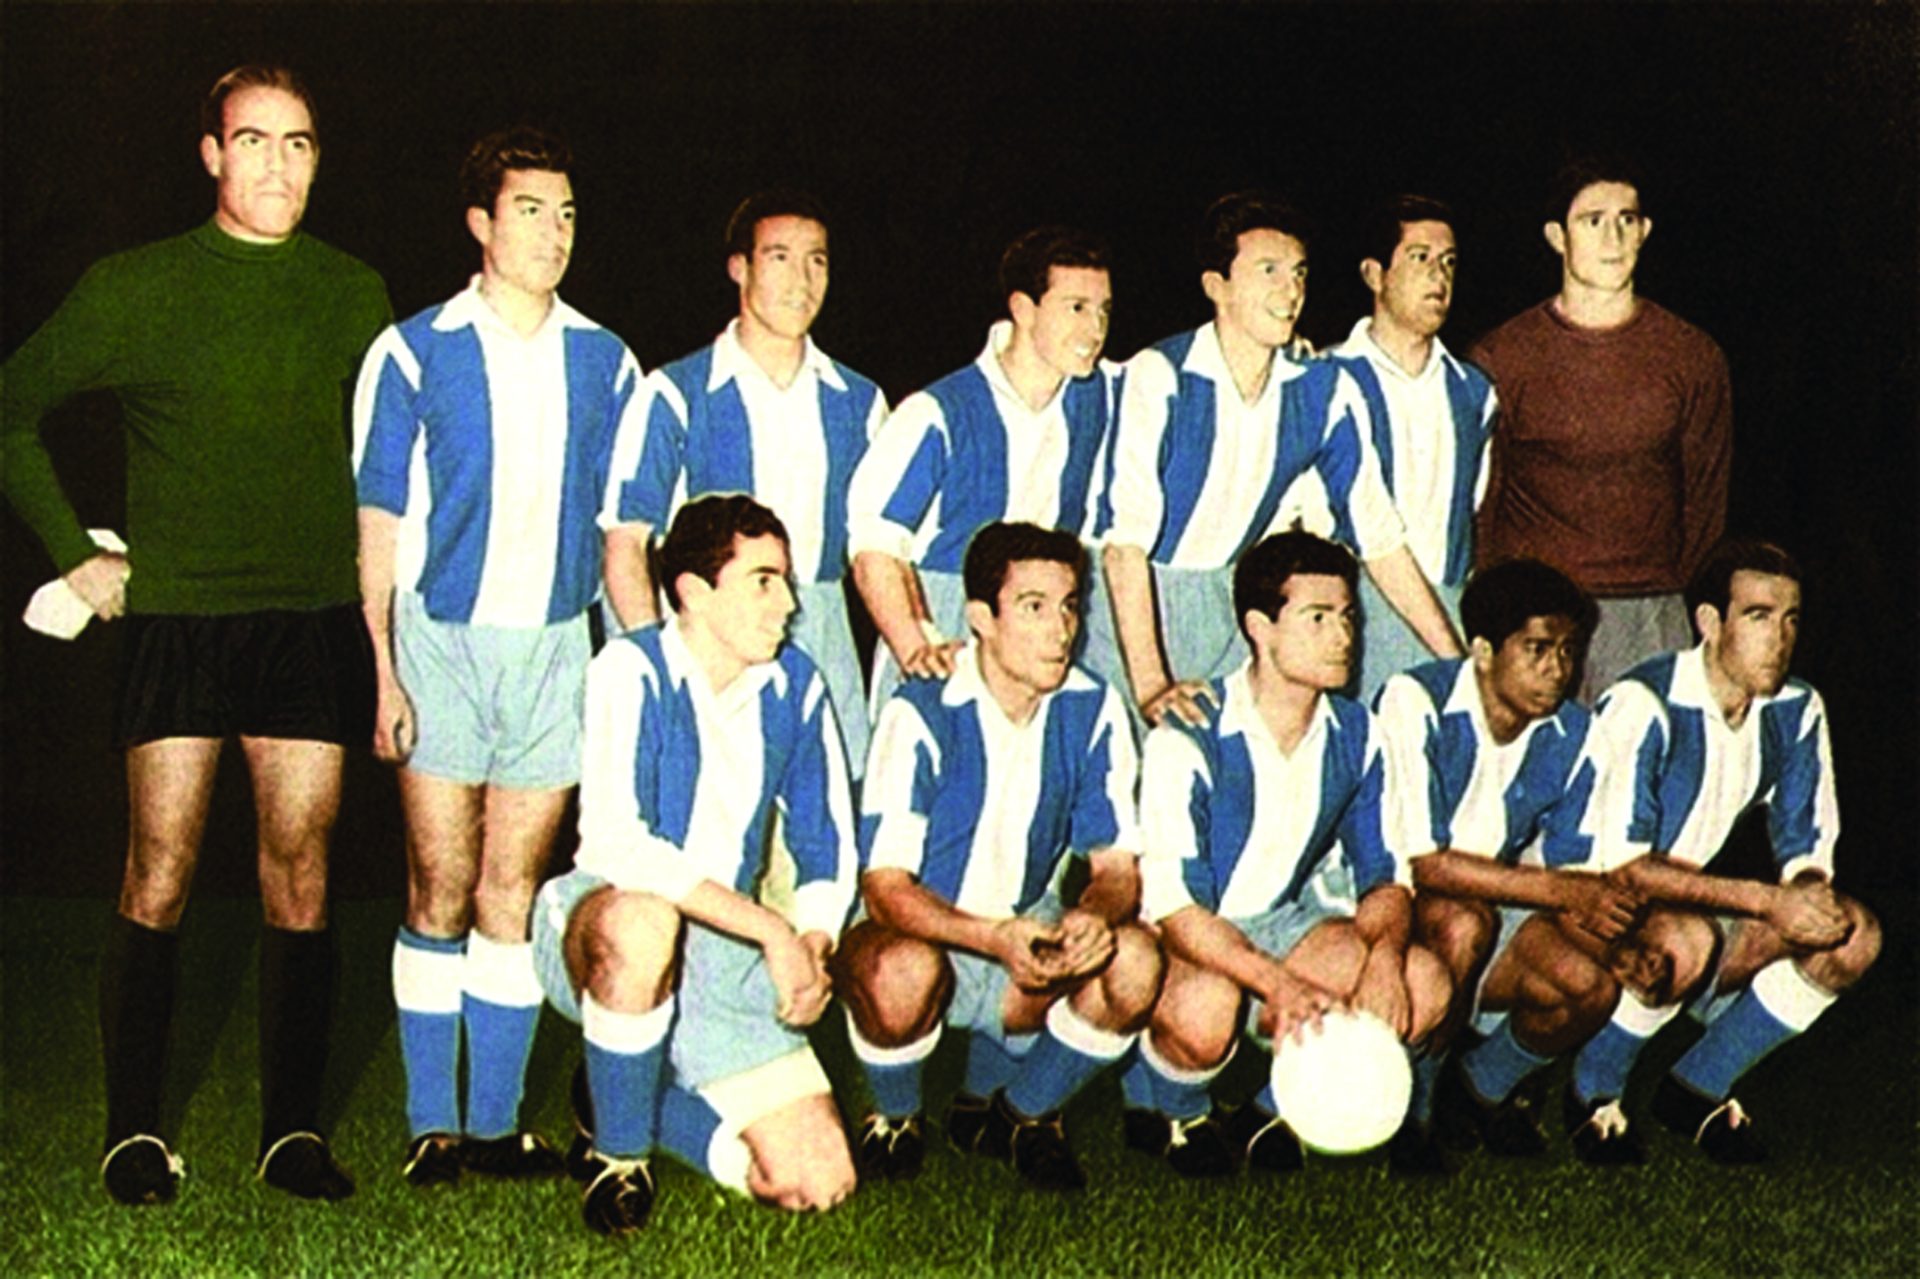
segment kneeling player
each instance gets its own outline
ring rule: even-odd
[[[1392,1151],[1396,1169],[1441,1172],[1446,1167],[1429,1133],[1433,1081],[1448,1042],[1473,1012],[1502,1017],[1488,1040],[1463,1057],[1447,1091],[1490,1150],[1502,1154],[1538,1154],[1546,1145],[1514,1089],[1531,1070],[1586,1041],[1611,1014],[1620,989],[1599,954],[1634,924],[1641,903],[1632,892],[1585,867],[1592,843],[1580,826],[1593,785],[1594,764],[1584,753],[1591,716],[1567,697],[1597,611],[1591,599],[1563,574],[1537,561],[1517,559],[1476,574],[1461,600],[1470,657],[1424,664],[1389,679],[1380,696],[1376,716],[1389,761],[1386,809],[1393,846],[1414,850],[1416,936],[1445,963],[1461,999],[1419,1066],[1412,1116]],[[1590,1162],[1615,1162],[1632,1148],[1607,1139],[1612,1128],[1583,1121],[1575,1133],[1575,1151]]]
[[[1403,865],[1388,849],[1381,830],[1383,762],[1367,709],[1331,691],[1346,685],[1354,654],[1354,559],[1344,548],[1297,530],[1267,538],[1241,557],[1234,572],[1234,607],[1253,656],[1247,664],[1204,689],[1205,720],[1193,727],[1170,716],[1149,734],[1142,771],[1145,905],[1163,931],[1169,972],[1140,1053],[1156,1109],[1130,1109],[1126,1118],[1128,1144],[1164,1155],[1177,1172],[1194,1176],[1228,1174],[1243,1155],[1252,1166],[1281,1172],[1302,1166],[1302,1150],[1266,1090],[1236,1126],[1210,1114],[1209,1085],[1235,1049],[1243,1020],[1264,1040],[1313,1032],[1323,1011],[1343,1005],[1380,1016],[1406,1043],[1420,1044],[1446,1013],[1450,989],[1444,968],[1430,952],[1409,943],[1412,897]]]
[[[654,1198],[647,1158],[656,1142],[718,1178],[786,1209],[824,1209],[853,1189],[854,1171],[827,1082],[800,1030],[820,1017],[831,993],[825,962],[850,905],[855,856],[843,752],[823,681],[809,659],[782,639],[793,607],[786,532],[773,514],[742,495],[702,497],[681,510],[659,552],[659,567],[675,618],[614,640],[589,666],[579,849],[574,870],[542,888],[533,920],[536,963],[549,1001],[583,1026],[593,1131],[584,1214],[592,1228],[615,1235],[641,1226]],[[794,924],[753,900],[776,809],[797,868]]]
[[[1127,1052],[1152,1006],[1162,972],[1158,945],[1134,920],[1139,897],[1134,801],[1135,755],[1122,703],[1114,690],[1071,664],[1083,581],[1082,551],[1076,536],[1027,524],[991,523],[973,537],[964,560],[966,614],[975,638],[945,682],[909,680],[886,703],[876,728],[863,799],[864,897],[870,917],[848,931],[835,961],[838,984],[878,1110],[861,1127],[858,1158],[868,1175],[911,1176],[922,1162],[920,1069],[948,1023],[972,1032],[966,1080],[947,1117],[948,1136],[960,1148],[1009,1159],[1028,1182],[1045,1188],[1078,1189],[1086,1180],[1066,1140],[1059,1110],[1092,1076]],[[1064,906],[1060,883],[1071,857],[1087,859],[1091,876],[1074,906]]]
[[[1618,1099],[1641,1046],[1691,996],[1707,1031],[1660,1083],[1652,1106],[1656,1117],[1721,1163],[1758,1163],[1766,1154],[1732,1088],[1768,1052],[1809,1027],[1876,959],[1882,934],[1867,908],[1831,887],[1839,823],[1824,705],[1815,689],[1787,675],[1799,625],[1801,569],[1786,552],[1771,544],[1732,540],[1717,548],[1687,587],[1686,600],[1701,642],[1696,648],[1658,657],[1631,670],[1603,696],[1596,713],[1596,740],[1605,750],[1597,853],[1631,889],[1672,908],[1652,912],[1623,962],[1661,975],[1645,998],[1632,990],[1577,1060],[1575,1084],[1583,1105]],[[1754,804],[1765,804],[1778,883],[1708,874],[1739,817]]]

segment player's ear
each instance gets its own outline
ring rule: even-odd
[[[1026,292],[1017,290],[1009,295],[1007,299],[1008,312],[1017,328],[1028,329],[1033,326],[1039,305]]]
[[[675,580],[675,590],[681,602],[681,611],[685,611],[702,603],[714,591],[715,587],[696,572],[686,571],[678,575]]]
[[[484,248],[490,245],[492,227],[492,217],[488,211],[478,206],[470,206],[466,211],[466,223],[471,235]]]
[[[1209,270],[1202,273],[1201,280],[1203,291],[1207,298],[1217,305],[1221,303],[1226,283],[1225,277],[1218,271]]]
[[[1643,246],[1650,236],[1653,229],[1653,221],[1650,217],[1643,214],[1641,219],[1640,242]]]
[[[208,174],[217,180],[221,177],[223,160],[220,140],[211,133],[204,133],[200,139],[200,155],[204,166]]]
[[[734,253],[729,255],[727,262],[727,269],[730,280],[738,286],[744,286],[747,267],[747,258],[745,254]]]
[[[1468,654],[1476,672],[1484,674],[1491,670],[1495,654],[1493,647],[1484,636],[1476,636],[1469,643]]]
[[[1702,640],[1709,643],[1717,643],[1722,624],[1722,620],[1719,609],[1711,603],[1703,601],[1695,607],[1693,618],[1696,629]]]
[[[977,635],[991,634],[997,619],[992,609],[985,601],[969,600],[965,606],[965,616],[971,632]]]
[[[1383,285],[1384,270],[1381,263],[1376,259],[1369,257],[1360,262],[1360,276],[1370,292],[1377,295],[1382,291]]]
[[[1544,224],[1543,231],[1546,240],[1554,251],[1556,255],[1564,257],[1566,250],[1566,229],[1563,223],[1557,220],[1551,220]]]

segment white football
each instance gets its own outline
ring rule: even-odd
[[[1324,1153],[1342,1155],[1370,1150],[1391,1138],[1405,1118],[1411,1093],[1412,1073],[1406,1050],[1389,1026],[1371,1013],[1334,1011],[1323,1016],[1319,1034],[1307,1027],[1300,1042],[1287,1038],[1275,1042],[1271,1076],[1272,1091],[1280,1113],[1304,1145]]]

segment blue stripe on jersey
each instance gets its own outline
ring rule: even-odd
[[[1062,393],[1062,409],[1069,433],[1068,453],[1060,479],[1058,515],[1060,526],[1068,531],[1083,535],[1091,521],[1089,499],[1095,480],[1093,471],[1112,419],[1112,408],[1107,399],[1107,380],[1097,368],[1092,376],[1068,380]]]
[[[1097,476],[1098,486],[1091,533],[1094,539],[1104,538],[1114,524],[1111,496],[1115,473],[1115,457],[1117,450],[1110,446],[1105,450],[1101,476]],[[1126,366],[1122,365],[1119,372],[1111,378],[1111,408],[1108,419],[1110,433],[1117,431],[1118,406],[1123,402],[1126,379]]]
[[[919,526],[936,496],[942,494],[947,470],[947,452],[938,428],[929,424],[908,465],[881,512],[883,518],[904,528],[913,529]]]
[[[1164,498],[1162,529],[1153,549],[1155,562],[1168,562],[1192,518],[1211,465],[1216,433],[1215,386],[1210,380],[1186,375],[1181,369],[1198,331],[1180,334],[1154,345],[1176,372],[1177,388],[1160,441],[1158,466]]]
[[[1242,547],[1242,552],[1265,531],[1286,488],[1311,464],[1319,471],[1335,521],[1334,538],[1351,547],[1359,544],[1350,512],[1351,493],[1359,471],[1361,452],[1359,429],[1350,412],[1331,424],[1326,420],[1339,380],[1339,366],[1329,360],[1310,364],[1305,374],[1290,381],[1283,389],[1280,446],[1274,480]]]
[[[596,518],[606,485],[615,429],[629,400],[638,390],[638,378],[631,373],[622,386],[619,375],[626,353],[623,344],[608,331],[568,329],[563,332],[568,403],[568,418],[559,529],[547,619],[550,624],[578,615],[599,594],[602,536]]]
[[[1784,691],[1762,709],[1762,774],[1758,793],[1769,796],[1769,829],[1776,862],[1783,865],[1796,857],[1812,853],[1826,833],[1819,829],[1817,796],[1823,781],[1816,726],[1807,722],[1813,703],[1810,686],[1791,679]],[[1804,697],[1789,696],[1794,691],[1805,692]]]
[[[429,331],[441,308],[434,308],[401,326],[421,365],[421,386],[416,408],[420,419],[446,428],[428,432],[425,455],[431,502],[427,518],[426,552],[419,584],[430,617],[455,620],[468,618],[478,597],[491,512],[491,476],[493,461],[491,396],[480,339],[471,326],[443,334]]]
[[[1464,584],[1472,565],[1475,501],[1481,456],[1491,432],[1491,423],[1485,420],[1485,407],[1492,388],[1490,380],[1478,369],[1449,359],[1446,365],[1447,391],[1455,432],[1455,462],[1448,530],[1448,553],[1443,584],[1456,586]]]
[[[995,406],[991,387],[978,364],[972,364],[929,385],[926,393],[938,403],[946,426],[948,454],[945,482],[941,486],[940,528],[925,553],[924,566],[949,571],[960,568],[973,531],[1004,514],[1009,483],[1005,426]]]

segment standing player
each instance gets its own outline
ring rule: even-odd
[[[1316,471],[1331,506],[1339,539],[1359,547],[1371,574],[1432,652],[1457,656],[1458,640],[1405,542],[1405,533],[1365,439],[1366,408],[1353,381],[1334,361],[1296,362],[1284,354],[1305,299],[1307,256],[1304,222],[1296,210],[1267,196],[1242,193],[1223,197],[1208,210],[1198,243],[1202,286],[1216,311],[1211,323],[1145,350],[1129,363],[1115,438],[1104,555],[1115,629],[1135,707],[1150,725],[1172,713],[1190,725],[1205,723],[1204,689],[1245,660],[1231,586],[1235,559],[1276,526],[1283,496],[1296,477]]]
[[[1371,316],[1357,322],[1347,340],[1333,351],[1359,387],[1370,412],[1371,442],[1385,483],[1406,530],[1408,549],[1448,613],[1457,618],[1461,591],[1472,563],[1474,513],[1482,491],[1495,397],[1486,375],[1451,354],[1437,336],[1450,310],[1457,260],[1452,212],[1445,204],[1420,196],[1400,196],[1375,211],[1368,223],[1361,275],[1375,301]],[[1390,676],[1427,659],[1427,648],[1368,579],[1361,582],[1362,647],[1359,689],[1368,703]]]
[[[1640,903],[1630,891],[1590,869],[1592,839],[1581,827],[1594,784],[1594,764],[1586,752],[1590,715],[1568,697],[1595,605],[1569,578],[1538,561],[1511,561],[1476,574],[1461,598],[1469,658],[1421,665],[1387,680],[1376,715],[1389,765],[1386,810],[1393,846],[1413,851],[1416,936],[1445,963],[1458,997],[1445,1030],[1420,1063],[1412,1119],[1391,1152],[1396,1166],[1412,1171],[1445,1171],[1428,1129],[1434,1078],[1445,1043],[1474,1012],[1503,1017],[1491,1038],[1462,1058],[1471,1105],[1462,1108],[1497,1154],[1539,1153],[1545,1143],[1521,1104],[1511,1099],[1521,1076],[1586,1040],[1610,1015],[1619,989],[1597,955],[1635,923]],[[1611,1143],[1606,1125],[1585,1125],[1575,1135],[1575,1150],[1589,1162],[1615,1162],[1625,1147]]]
[[[1599,620],[1589,651],[1580,699],[1589,703],[1623,671],[1644,659],[1690,642],[1681,590],[1724,528],[1732,445],[1731,393],[1725,357],[1709,336],[1635,292],[1635,267],[1653,223],[1642,209],[1640,183],[1629,167],[1613,161],[1579,160],[1560,171],[1552,185],[1545,238],[1563,263],[1560,292],[1485,336],[1469,355],[1494,378],[1503,408],[1493,436],[1488,488],[1481,512],[1479,564],[1527,555],[1560,565],[1599,600]]]
[[[949,680],[905,682],[881,711],[863,807],[864,894],[869,917],[848,932],[835,963],[854,1045],[879,1107],[862,1126],[857,1152],[868,1175],[912,1176],[922,1161],[920,1070],[948,1023],[972,1032],[967,1077],[947,1116],[948,1137],[962,1149],[1010,1159],[1025,1181],[1044,1188],[1079,1189],[1086,1181],[1064,1134],[1059,1110],[1095,1073],[1127,1052],[1151,1008],[1162,971],[1157,943],[1134,919],[1140,902],[1133,792],[1137,759],[1118,694],[1071,663],[1079,628],[1083,551],[1073,533],[994,521],[973,536],[963,572],[974,644],[957,651]],[[1091,876],[1073,906],[1062,901],[1061,879],[1071,858],[1085,859]]]
[[[1803,1031],[1870,968],[1880,950],[1880,925],[1866,907],[1831,886],[1839,822],[1824,704],[1814,688],[1787,675],[1799,627],[1801,570],[1788,553],[1768,543],[1735,540],[1717,546],[1687,587],[1687,600],[1701,643],[1637,666],[1604,694],[1596,714],[1595,736],[1604,750],[1598,852],[1631,890],[1665,906],[1643,924],[1637,939],[1666,978],[1664,990],[1631,993],[1577,1059],[1572,1101],[1585,1110],[1618,1101],[1642,1044],[1691,994],[1707,1032],[1662,1078],[1652,1105],[1655,1116],[1721,1163],[1758,1163],[1766,1152],[1731,1089],[1760,1058]],[[1709,872],[1740,815],[1764,803],[1779,882],[1772,884]]]
[[[998,276],[1010,317],[991,326],[986,347],[975,362],[909,397],[891,414],[854,477],[848,513],[855,580],[886,649],[877,654],[870,706],[882,708],[901,675],[951,675],[965,629],[962,559],[973,534],[993,520],[1024,521],[1081,535],[1091,532],[1101,460],[1113,405],[1112,380],[1098,364],[1108,330],[1112,297],[1106,247],[1077,231],[1044,226],[1016,238],[1003,255]]]
[[[317,1127],[334,967],[326,914],[326,866],[346,744],[366,740],[373,670],[354,600],[353,486],[342,435],[345,389],[368,342],[391,317],[383,283],[365,265],[298,231],[320,155],[311,96],[291,70],[245,65],[219,78],[203,104],[200,156],[218,191],[213,219],[194,231],[100,261],[4,369],[4,486],[9,501],[40,537],[68,583],[102,620],[128,614],[115,736],[125,748],[131,824],[124,881],[101,972],[101,1021],[108,1103],[104,1180],[114,1198],[130,1204],[171,1202],[184,1167],[160,1135],[160,1099],[177,973],[177,939],[224,740],[238,735],[252,781],[265,929],[261,950],[262,1179],[299,1196],[340,1199],[354,1189]],[[88,387],[116,393],[128,426],[127,555],[99,552],[63,494],[38,431],[48,410]]]
[[[412,1135],[403,1171],[415,1185],[457,1180],[461,1165],[502,1176],[558,1172],[560,1159],[539,1135],[518,1130],[518,1108],[541,1001],[528,941],[528,911],[579,768],[590,606],[600,591],[601,537],[595,522],[615,432],[641,381],[637,363],[618,338],[562,302],[555,292],[569,262],[576,220],[566,143],[541,131],[521,127],[483,137],[469,151],[461,175],[467,227],[481,247],[481,271],[462,293],[385,331],[362,370],[353,421],[360,508],[362,594],[379,676],[374,753],[397,765],[408,831],[409,903],[392,958]],[[463,1029],[467,1064],[466,1114],[462,1119],[458,1073]]]
[[[600,1233],[622,1234],[642,1226],[654,1199],[648,1156],[658,1141],[724,1181],[789,1210],[825,1209],[852,1191],[855,1176],[830,1088],[801,1031],[822,1014],[831,993],[826,961],[851,905],[856,854],[844,753],[823,681],[808,656],[783,640],[794,603],[785,529],[767,508],[737,493],[699,498],[679,510],[659,551],[659,577],[675,616],[610,642],[589,666],[579,851],[573,871],[546,884],[536,904],[533,933],[539,979],[554,1008],[583,1027],[593,1129],[583,1213]],[[776,810],[798,871],[793,923],[754,901]]]
[[[735,209],[727,226],[727,271],[739,290],[739,314],[711,345],[664,367],[651,378],[652,399],[642,430],[618,444],[609,542],[609,592],[622,625],[632,627],[656,618],[655,588],[646,564],[648,543],[679,502],[711,492],[747,492],[780,515],[792,535],[799,607],[792,639],[819,664],[831,692],[856,779],[864,766],[868,723],[862,676],[847,615],[844,584],[847,568],[847,495],[853,472],[887,409],[876,385],[821,352],[808,335],[828,292],[828,218],[816,200],[795,191],[754,193]]]
[[[1243,1023],[1264,1041],[1315,1032],[1322,1013],[1342,1004],[1378,1015],[1408,1044],[1420,1044],[1446,1014],[1450,989],[1444,969],[1431,953],[1410,943],[1411,891],[1404,866],[1386,845],[1380,821],[1384,763],[1367,709],[1333,692],[1348,683],[1355,640],[1352,596],[1358,565],[1344,548],[1301,531],[1267,537],[1238,560],[1232,596],[1252,658],[1235,672],[1206,686],[1199,726],[1172,716],[1150,732],[1142,765],[1145,910],[1160,927],[1167,954],[1167,977],[1140,1054],[1153,1097],[1151,1110],[1132,1106],[1126,1116],[1128,1144],[1160,1154],[1185,1176],[1225,1175],[1243,1154],[1251,1166],[1283,1172],[1303,1165],[1301,1148],[1265,1089],[1241,1125],[1224,1125],[1210,1112],[1209,1085],[1236,1047]]]

